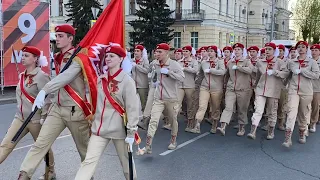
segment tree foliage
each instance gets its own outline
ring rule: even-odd
[[[89,30],[90,28],[90,21],[94,19],[91,8],[93,7],[96,8],[100,9],[100,14],[102,10],[101,5],[98,0],[69,0],[69,3],[65,4],[68,8],[67,9],[68,14],[67,15],[69,18],[65,21],[68,22],[72,21],[73,25],[73,27],[77,29],[76,30],[75,43],[78,44],[83,38]]]

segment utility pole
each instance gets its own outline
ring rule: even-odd
[[[272,0],[272,15],[271,19],[272,17],[271,22],[271,31],[270,40],[271,42],[274,38],[274,31],[275,21],[274,23],[275,19],[275,0]]]

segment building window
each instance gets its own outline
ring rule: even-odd
[[[241,17],[242,5],[240,5],[239,8],[239,22],[241,22]]]
[[[229,0],[226,0],[226,15],[229,15]]]
[[[222,12],[221,14],[222,10],[222,0],[219,0],[219,13],[221,16]]]
[[[191,46],[195,48],[196,50],[198,47],[198,32],[191,32]]]
[[[191,1],[193,2],[193,8],[192,9],[193,13],[199,13],[200,11],[200,0],[195,0]]]
[[[63,0],[59,0],[59,16],[63,16]]]
[[[136,7],[135,0],[130,0],[129,7],[129,13],[130,15],[134,15],[136,12]]]
[[[174,47],[177,48],[181,48],[181,32],[174,32]]]

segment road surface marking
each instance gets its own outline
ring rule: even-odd
[[[206,132],[206,133],[200,135],[181,144],[177,146],[177,148],[173,150],[168,150],[160,154],[160,156],[164,156],[169,154],[189,144],[208,135],[210,134],[210,132]]]
[[[34,144],[31,144],[29,145],[24,146],[17,148],[16,148],[12,151],[14,151],[26,148],[30,147]],[[56,139],[61,139],[64,138],[69,137],[72,135],[70,134],[68,135],[60,136]]]

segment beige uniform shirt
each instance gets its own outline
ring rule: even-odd
[[[50,81],[50,79],[49,75],[42,71],[41,68],[37,67],[31,72],[25,75],[26,71],[22,73],[25,77],[23,86],[28,95],[29,95],[35,99],[40,90],[43,88],[46,83]],[[29,116],[32,111],[32,108],[33,104],[29,100],[22,92],[20,86],[21,81],[22,81],[21,77],[21,73],[19,77],[20,77],[19,82],[16,88],[17,110],[15,117],[23,121]],[[40,119],[45,119],[47,114],[48,107],[50,104],[50,100],[48,99],[45,106],[40,110],[38,110],[31,120],[34,123],[40,123]]]
[[[133,62],[137,64],[132,68],[132,76],[135,82],[137,88],[148,88],[148,78],[149,64],[149,60],[147,59],[143,59],[143,58],[140,60],[132,59],[132,63]]]
[[[66,85],[70,85],[75,92],[83,99],[85,99],[85,85],[81,67],[77,62],[73,61],[69,68],[67,70],[60,74],[55,77],[55,78],[45,85],[43,89],[47,94],[55,92],[55,95],[53,99],[53,102],[58,104],[61,106],[77,106],[77,105],[74,100],[70,97],[63,87]],[[64,56],[63,60],[60,67],[59,67],[61,71],[65,65],[74,51],[74,49],[72,49],[67,52]]]
[[[198,74],[199,68],[199,63],[194,59],[186,60],[182,59],[182,60],[177,61],[183,70],[185,77],[183,82],[179,83],[179,88],[195,88],[195,79],[197,72]]]
[[[300,66],[300,64],[297,58],[293,59],[288,62],[288,68],[291,73],[291,78],[289,79],[289,83],[288,87],[289,91],[289,94],[308,95],[313,95],[313,89],[312,80],[320,78],[319,77],[319,67],[316,61],[315,61],[310,58],[306,58],[302,64]],[[296,69],[300,69],[301,73],[297,75],[293,73]]]
[[[233,59],[228,62],[227,65],[227,80],[228,78],[227,88],[225,89],[232,91],[243,91],[250,90],[251,88],[250,81],[251,83],[251,75],[253,70],[253,66],[249,59],[243,58],[241,59],[237,62],[234,57]],[[231,68],[235,65],[237,65],[238,69],[234,70]]]
[[[280,99],[281,90],[282,86],[281,87],[282,81],[282,80],[286,78],[289,74],[289,72],[287,68],[287,64],[285,62],[274,57],[270,63],[268,63],[266,59],[261,60],[257,62],[256,66],[257,70],[256,95]],[[269,76],[267,73],[267,70],[273,70],[273,74]]]
[[[181,67],[178,62],[174,61],[175,60],[168,59],[166,63],[164,65],[160,65],[159,61],[157,59],[155,62],[155,70],[154,70],[157,76],[157,80],[159,84],[156,88],[155,94],[155,98],[160,100],[177,101],[178,101],[178,84],[179,82],[183,82],[185,77],[184,72],[183,72]],[[169,70],[168,74],[161,74],[161,68],[166,68]]]
[[[318,78],[319,79],[314,79],[312,80],[313,88],[313,92],[315,93],[319,93],[320,91],[320,79]],[[319,68],[320,68],[320,59],[319,57],[316,61]]]
[[[218,91],[223,91],[224,81],[224,76],[226,72],[225,66],[224,64],[224,60],[215,59],[214,61],[202,61],[201,66],[201,73],[204,73],[204,79],[203,79],[200,87],[213,92]],[[209,73],[205,73],[204,71],[208,70],[206,69],[210,69],[210,71]]]
[[[105,94],[103,89],[102,78],[108,78],[108,74],[106,74],[99,77],[98,82],[98,96],[97,107],[96,111],[95,118],[92,124],[92,133],[96,135],[104,138],[117,139],[126,139],[126,130],[125,125],[123,119],[118,112],[113,108]],[[139,120],[139,100],[137,95],[136,97],[136,90],[135,83],[129,75],[122,70],[110,83],[108,87],[110,93],[115,101],[117,102],[125,109],[128,121],[126,126],[128,130],[128,137],[134,137],[134,134],[137,130],[137,124]]]
[[[256,65],[259,60],[258,58],[253,59],[252,57],[250,60],[251,64],[252,62],[253,67],[251,77],[250,84],[252,88],[255,88],[256,80],[257,73],[258,69],[256,66]]]

